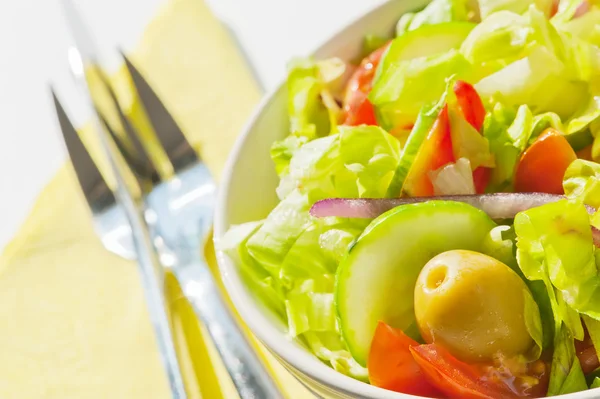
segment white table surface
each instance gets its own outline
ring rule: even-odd
[[[49,84],[54,84],[76,123],[81,123],[87,116],[85,110],[77,108],[77,92],[67,69],[66,53],[72,42],[63,20],[60,0],[0,0],[0,121],[0,252],[10,239],[29,212],[37,195],[65,160],[65,155],[49,94]],[[262,85],[267,89],[273,87],[283,75],[286,62],[293,56],[307,54],[323,40],[353,19],[384,0],[206,0],[235,33],[254,68]],[[73,0],[88,23],[99,48],[111,48],[117,45],[128,50],[136,43],[143,28],[166,0]]]

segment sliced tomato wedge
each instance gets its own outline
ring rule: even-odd
[[[466,82],[458,80],[454,85],[453,90],[457,98],[458,107],[466,120],[478,131],[481,132],[486,114],[485,108],[480,97],[473,86]]]
[[[457,98],[457,104],[460,111],[466,121],[474,127],[477,131],[481,132],[483,127],[486,113],[482,100],[472,85],[466,82],[458,80],[454,85],[453,90]],[[473,177],[476,190],[478,194],[484,193],[491,177],[491,172],[490,168],[480,167],[473,172]]]
[[[386,389],[408,394],[423,396],[440,397],[440,392],[435,389],[428,381],[420,367],[416,362],[411,353],[409,347],[420,345],[399,330],[379,321],[372,343],[368,360],[368,366],[369,378],[372,385]]]
[[[490,168],[482,167],[477,167],[473,172],[473,178],[475,189],[477,194],[481,194],[485,193],[488,184],[490,180],[492,171]]]
[[[372,83],[376,70],[383,55],[387,49],[390,42],[376,50],[364,59],[351,77],[347,85],[344,100],[344,106],[345,118],[343,124],[353,126],[364,124],[373,125],[377,125],[373,106],[367,97],[372,88]]]
[[[480,373],[473,367],[455,358],[446,350],[434,344],[409,347],[413,357],[427,376],[430,382],[438,389],[450,398],[457,399],[509,399],[519,397],[509,389],[506,385],[499,383],[494,383],[482,379]]]
[[[421,146],[410,169],[403,188],[406,194],[413,197],[426,196],[430,196],[434,195],[434,189],[428,173],[434,171],[447,164],[455,161],[453,153],[447,104],[440,112],[430,131]]]
[[[562,183],[565,172],[568,167],[573,161],[577,159],[577,155],[563,135],[558,131],[552,128],[549,128],[541,134],[538,138],[522,155],[517,166],[515,176],[515,191],[520,192],[541,192],[555,194],[564,194]]]

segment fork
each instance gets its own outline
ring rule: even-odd
[[[104,148],[118,181],[117,202],[80,140],[55,94],[54,100],[64,139],[80,184],[93,214],[96,229],[107,249],[126,258],[137,258],[142,267],[142,274],[151,313],[155,318],[155,328],[174,397],[185,398],[180,369],[173,355],[172,334],[168,327],[164,299],[152,298],[154,284],[162,282],[162,267],[170,268],[208,331],[239,394],[242,399],[274,399],[283,397],[232,316],[220,293],[213,276],[202,254],[202,246],[211,228],[216,187],[207,167],[199,158],[172,117],[146,80],[129,59],[122,53],[123,60],[151,125],[175,173],[167,178],[158,173],[157,166],[141,144],[139,134],[121,107],[113,90],[98,63],[96,52],[80,18],[70,1],[63,0],[67,21],[74,35],[78,47],[71,50],[79,56],[80,65],[71,62],[71,69],[84,95],[92,103]],[[99,73],[114,114],[127,138],[118,135],[103,111],[95,105],[85,78],[85,71],[92,68]],[[128,189],[119,166],[119,156],[135,177],[142,193],[138,201]],[[118,151],[114,153],[109,143],[114,143]]]

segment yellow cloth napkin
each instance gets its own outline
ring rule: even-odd
[[[158,354],[135,264],[113,255],[104,249],[92,229],[91,216],[74,177],[71,165],[66,164],[41,194],[31,214],[0,259],[0,399],[126,398],[161,399],[168,397],[168,387]],[[200,0],[171,0],[150,25],[132,59],[149,80],[218,179],[227,155],[241,127],[259,98],[258,89],[226,32]],[[197,321],[174,278],[167,275],[168,297],[174,312],[177,341],[185,366],[184,376],[191,398],[236,398],[235,391],[204,329]],[[313,398],[310,394],[253,339],[266,363],[289,398]],[[141,108],[132,95],[130,82],[116,77],[116,90],[134,118]],[[216,269],[212,242],[205,247],[211,268]],[[88,131],[83,131],[84,140],[92,151],[97,149]]]

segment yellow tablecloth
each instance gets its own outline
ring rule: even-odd
[[[71,166],[67,164],[58,173],[41,194],[31,214],[0,259],[0,399],[168,398],[168,387],[158,355],[135,264],[115,256],[104,249],[92,229],[90,214],[77,185]],[[140,45],[132,58],[170,109],[188,137],[218,179],[227,155],[241,127],[259,98],[259,91],[226,32],[200,0],[171,0],[147,29]],[[183,300],[177,284],[171,276],[167,281],[170,301],[175,310],[178,345],[186,355],[185,378],[192,398],[235,398],[236,394],[202,326],[197,323],[187,301]],[[310,398],[310,394],[261,348],[261,354],[289,398]],[[130,113],[140,107],[129,93],[130,86],[125,80],[117,82],[120,98],[130,98]],[[207,244],[206,251],[211,264],[215,266],[212,244]]]

